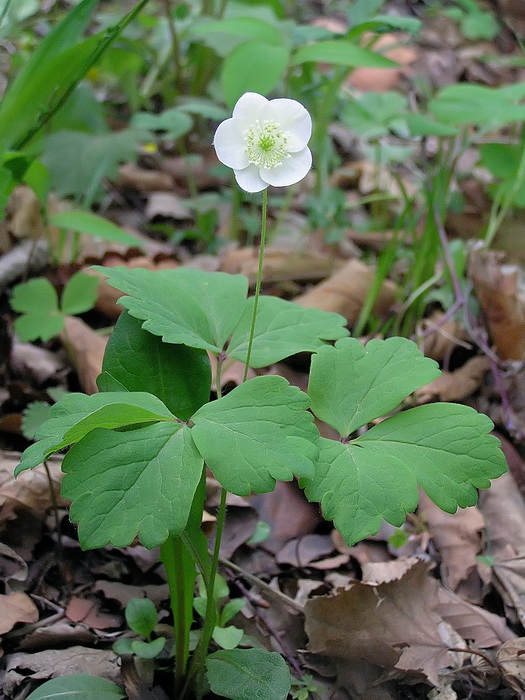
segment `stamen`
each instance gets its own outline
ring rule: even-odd
[[[267,169],[276,167],[281,165],[285,158],[291,157],[287,149],[289,133],[282,130],[279,124],[272,120],[256,120],[255,124],[244,131],[244,137],[246,145],[246,151],[249,161],[259,167]]]

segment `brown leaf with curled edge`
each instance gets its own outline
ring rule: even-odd
[[[507,625],[505,618],[499,616],[489,612],[485,609],[464,600],[456,594],[440,586],[438,593],[438,601],[435,609],[461,636],[464,640],[473,640],[476,646],[481,649],[486,649],[498,647],[503,643],[515,638],[516,636]]]
[[[361,91],[385,92],[393,89],[397,86],[404,75],[410,74],[409,66],[418,58],[418,51],[412,46],[399,45],[401,34],[382,34],[374,46],[374,50],[378,50],[387,57],[399,64],[399,67],[385,68],[359,67],[351,72],[348,81],[351,85]]]
[[[469,261],[469,275],[472,280],[476,294],[487,322],[496,351],[501,360],[511,360],[522,361],[525,357],[525,287],[523,282],[521,269],[515,265],[504,264],[505,255],[500,252],[486,249],[480,245],[471,250]]]
[[[32,470],[25,471],[15,479],[13,473],[20,460],[20,454],[3,451],[0,451],[0,531],[2,527],[2,517],[3,509],[8,507],[8,503],[12,502],[15,508],[23,508],[32,511],[37,518],[42,518],[49,509],[53,506],[53,502],[48,477],[43,466],[39,466]],[[61,457],[48,457],[47,463],[56,497],[60,506],[64,506],[67,502],[58,496],[62,479],[61,464]]]
[[[92,629],[104,630],[110,628],[117,628],[121,626],[122,620],[121,616],[107,613],[100,611],[101,605],[99,601],[82,598],[74,595],[69,601],[65,613],[67,618],[72,622],[81,622],[88,627]]]
[[[88,395],[98,392],[96,380],[101,371],[103,358],[108,338],[98,334],[79,318],[67,316],[65,320],[65,326],[60,336],[71,360],[77,371],[82,388]]]
[[[390,670],[403,670],[425,678],[436,686],[439,670],[455,665],[449,652],[444,631],[449,627],[434,610],[439,584],[428,575],[428,564],[418,560],[400,578],[378,585],[356,582],[348,589],[330,596],[318,597],[308,602],[305,608],[306,631],[309,637],[308,651],[350,660],[350,662],[361,661]]]
[[[436,379],[414,392],[418,404],[426,403],[437,400],[448,402],[458,402],[471,395],[480,387],[484,376],[490,368],[490,362],[487,356],[475,356],[466,361],[460,368],[452,372],[445,371]]]
[[[463,327],[453,319],[449,319],[442,321],[445,315],[441,310],[436,310],[428,317],[424,319],[418,324],[417,331],[417,336],[423,336],[419,344],[420,348],[426,356],[440,362],[450,355],[454,348],[460,345],[469,349],[471,346],[467,343],[468,335]]]
[[[157,170],[150,170],[139,167],[132,163],[126,163],[119,168],[119,179],[114,184],[118,187],[127,187],[135,189],[141,192],[146,192],[173,191],[173,179],[168,173]]]
[[[418,511],[423,520],[427,523],[432,537],[442,559],[441,575],[444,582],[452,591],[457,591],[461,583],[465,584],[470,578],[474,577],[475,581],[470,581],[471,586],[463,586],[462,590],[472,602],[481,602],[480,590],[481,586],[477,572],[477,557],[481,550],[482,541],[481,536],[485,526],[483,516],[476,506],[459,510],[454,514],[445,513],[422,491]]]
[[[263,282],[280,282],[294,280],[318,280],[326,278],[334,271],[335,265],[334,259],[322,254],[306,250],[292,250],[285,248],[271,246],[265,249],[262,278]],[[259,251],[257,247],[231,249],[226,252],[223,258],[220,269],[231,274],[245,274],[253,284],[257,276]]]
[[[0,619],[0,634],[5,634],[11,630],[16,624],[21,622],[28,623],[36,622],[39,618],[39,614],[38,609],[30,597],[26,594],[22,592],[16,592],[6,595],[0,595],[0,608],[2,612]]]
[[[375,270],[365,265],[356,259],[352,259],[328,278],[305,293],[295,298],[295,302],[306,308],[317,308],[338,313],[345,317],[350,325],[354,324],[358,318],[365,299],[375,279]],[[392,309],[396,296],[396,284],[386,279],[382,284],[377,296],[373,309],[374,314],[380,317],[386,316]]]
[[[497,654],[497,661],[503,672],[504,680],[509,687],[516,692],[520,700],[525,699],[525,637],[510,640],[501,646]]]

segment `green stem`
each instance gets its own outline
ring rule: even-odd
[[[267,220],[267,188],[263,192],[262,206],[261,237],[259,251],[258,270],[254,297],[254,301],[247,352],[243,377],[243,383],[247,378],[252,351],[256,320],[257,310],[261,286],[265,244],[266,240]]]
[[[177,698],[181,683],[186,675],[189,654],[189,637],[192,617],[193,595],[193,590],[195,578],[195,568],[191,554],[180,537],[174,537],[170,536],[160,548],[160,558],[166,570],[170,595],[170,604],[173,616],[175,644],[175,695]]]
[[[220,503],[217,515],[215,542],[212,558],[207,589],[207,598],[204,624],[196,651],[194,656],[197,666],[196,693],[198,700],[201,700],[203,693],[205,670],[205,660],[207,652],[217,620],[217,605],[215,597],[215,581],[218,569],[220,549],[226,514],[226,502],[227,492],[225,488],[221,489]]]
[[[525,177],[525,144],[524,146],[516,175],[512,187],[501,197],[501,206],[497,212],[491,211],[491,215],[485,236],[485,243],[488,248],[491,245],[497,232],[507,215],[517,193],[523,184]]]
[[[175,23],[171,11],[170,4],[170,0],[163,0],[165,14],[171,41],[171,52],[175,74],[174,78],[177,91],[180,96],[182,89],[182,75],[181,60],[180,43]]]

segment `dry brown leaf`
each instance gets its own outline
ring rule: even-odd
[[[152,220],[158,217],[164,219],[185,220],[192,219],[193,216],[191,212],[184,204],[182,198],[170,192],[152,192],[148,198],[145,213],[148,220]]]
[[[122,618],[118,615],[111,615],[100,610],[101,605],[99,601],[82,598],[74,595],[69,601],[65,613],[66,617],[72,622],[76,623],[81,622],[89,628],[101,630],[120,627],[122,623]]]
[[[326,255],[304,250],[292,250],[285,248],[270,247],[265,250],[262,278],[263,282],[280,282],[294,280],[319,280],[329,276],[334,270],[335,264],[334,260]],[[252,284],[256,281],[258,266],[258,248],[238,248],[227,251],[222,260],[220,269],[231,274],[242,274],[248,277]]]
[[[449,357],[453,350],[459,345],[469,348],[471,347],[466,343],[468,335],[463,327],[453,319],[449,319],[443,322],[444,312],[436,310],[427,318],[422,321],[418,324],[417,333],[418,336],[423,336],[419,344],[420,348],[426,356],[440,362]]]
[[[460,368],[452,372],[445,371],[436,379],[414,392],[418,404],[428,403],[437,400],[448,402],[458,402],[473,394],[481,386],[484,376],[490,368],[490,362],[487,356],[475,356],[466,361]]]
[[[8,502],[14,503],[16,508],[24,508],[33,512],[36,517],[42,519],[45,514],[53,505],[48,478],[44,466],[39,466],[32,470],[25,471],[15,479],[13,473],[20,460],[20,454],[0,451],[0,529],[3,508],[7,506]],[[67,503],[58,496],[63,475],[60,467],[62,459],[58,457],[50,457],[47,461],[53,486],[59,505],[63,506]]]
[[[454,665],[453,660],[448,651],[448,644],[442,637],[446,624],[434,610],[438,583],[428,575],[428,566],[419,560],[399,579],[378,586],[357,582],[349,589],[331,596],[318,597],[308,602],[305,609],[306,630],[310,640],[308,647],[311,651],[352,661],[362,661],[391,670],[397,669],[424,676],[437,685],[439,670]]]
[[[509,641],[502,645],[497,654],[497,660],[499,665],[503,672],[504,681],[518,696],[522,700],[525,698],[525,638],[517,638]]]
[[[367,294],[375,278],[375,270],[354,259],[345,264],[342,268],[328,278],[305,293],[295,298],[295,302],[307,308],[317,308],[338,313],[346,317],[349,325],[355,324]],[[373,313],[380,317],[386,316],[391,310],[396,297],[396,285],[387,279],[382,285],[373,308]]]
[[[423,492],[421,492],[418,512],[426,523],[442,560],[441,573],[442,580],[451,590],[456,591],[461,584],[467,582],[473,575],[478,582],[471,582],[471,586],[463,587],[461,592],[469,592],[474,585],[472,602],[479,602],[479,596],[481,584],[477,575],[477,557],[481,550],[481,537],[485,527],[483,516],[476,506],[459,510],[454,514],[450,514],[443,511]]]
[[[276,553],[276,561],[281,564],[289,564],[298,568],[306,567],[311,563],[333,552],[334,550],[334,545],[329,535],[310,534],[302,537],[290,540]]]
[[[3,685],[3,690],[9,697],[17,695],[17,688],[22,684],[27,682],[28,675],[35,680],[41,680],[81,673],[103,677],[115,683],[120,684],[120,670],[116,654],[110,650],[98,650],[80,646],[74,646],[63,649],[51,649],[35,653],[19,652],[6,657],[6,670]]]
[[[374,49],[379,51],[387,57],[399,64],[399,67],[389,68],[381,68],[359,67],[352,71],[348,81],[352,86],[362,91],[384,92],[393,89],[397,86],[404,75],[410,74],[408,67],[417,60],[418,52],[414,47],[401,45],[399,43],[402,38],[399,34],[383,34],[374,45]]]
[[[522,272],[518,266],[503,264],[504,254],[478,246],[472,249],[469,259],[469,275],[473,282],[476,294],[486,319],[497,354],[501,360],[521,361],[525,359],[525,286],[522,279]]]
[[[365,562],[362,566],[362,582],[375,585],[387,583],[401,578],[416,564],[418,560],[414,558],[408,558],[404,559],[400,558],[396,560],[381,562]]]
[[[149,170],[139,167],[132,163],[123,164],[119,169],[119,180],[115,183],[117,187],[126,187],[135,189],[141,192],[168,191],[173,190],[173,179],[168,173],[157,170]]]
[[[519,38],[525,38],[525,7],[522,0],[496,0],[499,7],[498,17],[499,15]]]
[[[33,190],[26,186],[18,186],[13,191],[9,199],[6,211],[7,231],[16,239],[22,239],[26,238],[37,239],[44,237],[45,229],[42,213],[42,208],[37,196]]]
[[[108,338],[98,334],[79,318],[67,316],[65,320],[65,325],[60,337],[67,350],[72,363],[76,368],[82,388],[88,394],[93,394],[99,391],[95,380],[101,372],[103,358]]]
[[[168,584],[136,586],[123,583],[119,581],[115,581],[97,580],[93,587],[94,592],[99,592],[103,594],[106,599],[118,601],[123,609],[125,608],[131,599],[147,597],[157,606],[169,599],[169,589]]]
[[[497,647],[516,636],[507,625],[505,619],[488,611],[481,607],[467,602],[451,591],[440,586],[438,593],[438,599],[435,611],[458,632],[463,639],[473,641],[478,648],[485,649]]]
[[[67,364],[67,359],[63,353],[59,354],[48,350],[30,343],[20,343],[15,340],[11,349],[10,365],[13,370],[22,376],[27,377],[38,384],[41,384],[55,378],[64,371]]]
[[[249,500],[259,515],[261,520],[272,525],[270,537],[264,543],[264,548],[276,553],[287,540],[303,536],[312,533],[322,520],[317,506],[306,501],[304,495],[295,482],[284,482],[278,481],[273,492],[252,495]]]
[[[39,618],[39,614],[38,609],[30,597],[26,594],[22,592],[14,592],[7,595],[0,595],[0,608],[2,612],[0,619],[0,635],[9,632],[16,624],[21,622],[28,623],[35,623]]]

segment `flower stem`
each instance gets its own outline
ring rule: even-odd
[[[252,351],[256,320],[257,310],[260,293],[264,255],[265,244],[266,240],[267,222],[267,188],[263,192],[262,206],[261,235],[259,251],[258,268],[256,284],[254,297],[254,301],[248,345],[244,371],[243,376],[243,383],[247,378]]]

